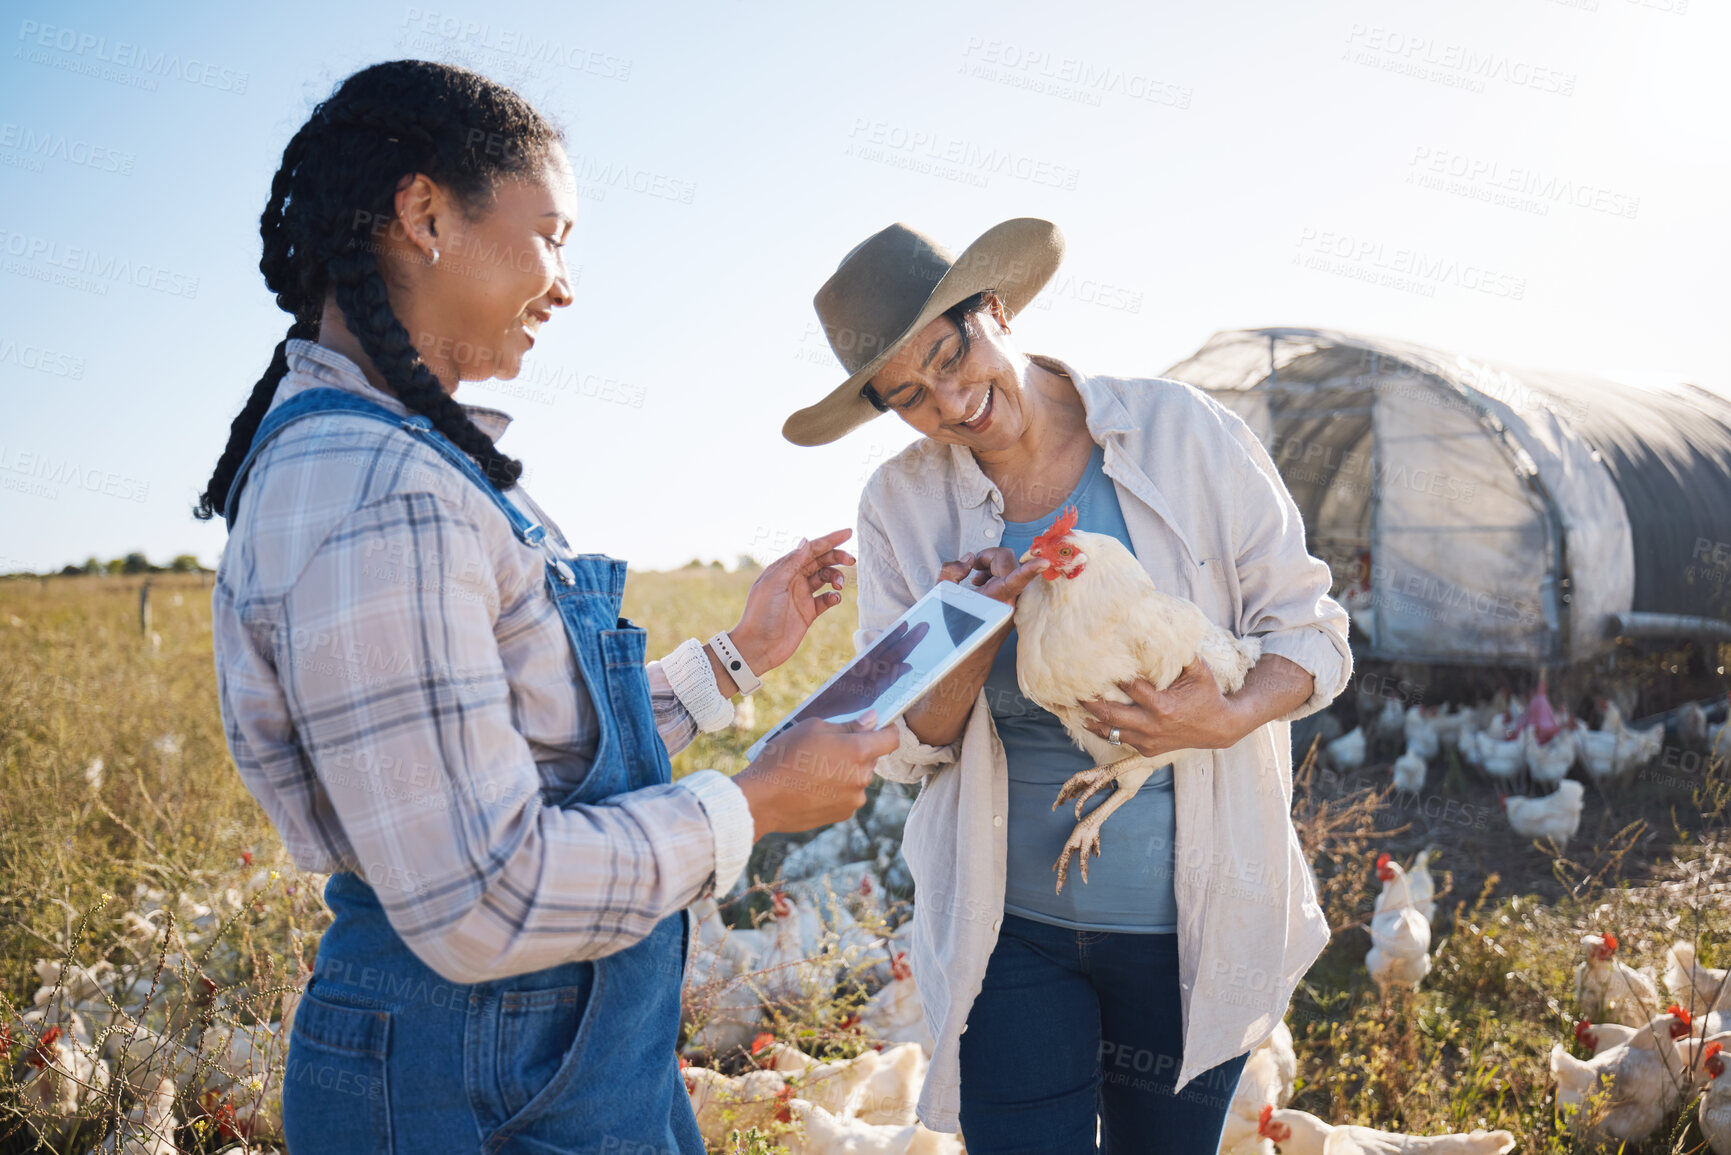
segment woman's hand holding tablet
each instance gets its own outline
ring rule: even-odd
[[[942,581],[910,607],[874,644],[825,683],[819,690],[746,752],[754,760],[769,742],[797,723],[811,719],[842,722],[855,720],[863,709],[872,709],[880,726],[894,720],[978,648],[993,638],[1012,616],[1012,605],[950,581]]]

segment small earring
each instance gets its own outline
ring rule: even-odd
[[[438,263],[440,256],[439,250],[435,248],[431,253],[430,264],[435,265]]]

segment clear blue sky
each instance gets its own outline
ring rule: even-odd
[[[1359,329],[1537,367],[1688,380],[1726,392],[1731,141],[1727,8],[1710,0],[1350,0],[1124,4],[816,5],[786,2],[356,5],[314,1],[288,6],[60,4],[10,5],[0,81],[0,573],[143,549],[156,561],[186,551],[215,562],[224,533],[188,516],[236,410],[286,325],[257,274],[257,218],[286,140],[339,78],[373,61],[415,55],[467,63],[517,87],[564,126],[586,190],[569,259],[581,269],[576,302],[546,330],[514,395],[466,384],[462,397],[503,406],[518,418],[504,446],[530,463],[529,487],[579,545],[651,568],[778,547],[850,521],[869,465],[909,439],[892,417],[821,450],[794,449],[778,437],[784,414],[829,389],[842,375],[813,323],[810,296],[852,245],[893,220],[914,222],[957,248],[1012,215],[1050,216],[1067,234],[1070,252],[1055,289],[1017,325],[1025,346],[1094,370],[1157,374],[1220,329],[1281,324]],[[1392,287],[1365,282],[1409,250],[1444,266],[1493,272],[1493,292],[1457,276]],[[1010,169],[976,168],[994,149]]]

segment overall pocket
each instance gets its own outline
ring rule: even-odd
[[[578,1037],[589,1000],[589,984],[537,990],[507,991],[500,999],[496,1057],[499,1099],[507,1124],[525,1110],[531,1102],[554,1085]]]
[[[316,981],[303,996],[295,1015],[283,1085],[284,1137],[292,1150],[388,1155],[392,1148],[387,1077],[391,1019],[389,1010],[343,1006],[318,994]]]

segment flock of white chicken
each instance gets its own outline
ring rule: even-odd
[[[720,1145],[731,1131],[795,1124],[778,1138],[793,1155],[959,1155],[964,1149],[956,1136],[929,1131],[914,1116],[934,1041],[927,1028],[912,971],[899,939],[911,924],[889,929],[880,904],[882,895],[911,887],[899,845],[912,798],[901,786],[885,782],[868,811],[826,829],[786,854],[766,917],[749,929],[728,926],[712,898],[694,904],[684,1003],[688,1036],[682,1066],[700,1128],[710,1146]],[[847,1060],[819,1061],[775,1038],[773,1028],[848,991],[873,991],[839,1026],[871,1041],[871,1046]],[[733,1076],[693,1062],[749,1055],[747,1070]]]
[[[1731,988],[1726,970],[1701,966],[1690,943],[1675,941],[1667,950],[1662,981],[1670,1001],[1666,1004],[1650,967],[1635,968],[1615,959],[1620,944],[1614,932],[1581,937],[1585,958],[1576,968],[1575,996],[1583,1016],[1573,1027],[1576,1042],[1593,1053],[1591,1059],[1576,1058],[1561,1041],[1553,1046],[1549,1067],[1558,1084],[1557,1103],[1589,1147],[1607,1140],[1640,1142],[1655,1134],[1669,1113],[1703,1091],[1697,1107],[1700,1126],[1715,1155],[1731,1155],[1731,1080],[1718,1082],[1726,1064],[1719,1054],[1731,1043]]]
[[[0,1027],[0,1060],[8,1064],[26,1116],[44,1144],[58,1150],[85,1150],[116,1155],[175,1155],[178,1105],[213,1138],[255,1150],[254,1141],[280,1137],[280,1074],[299,990],[291,990],[283,997],[281,1022],[243,1022],[217,1003],[216,987],[190,954],[270,880],[269,872],[258,871],[240,887],[228,888],[209,904],[139,886],[139,908],[122,914],[123,940],[140,962],[120,969],[106,959],[88,967],[49,959],[36,961],[40,984],[29,1009]],[[91,1148],[89,1110],[105,1098],[117,1080],[132,1101],[127,1117]],[[169,907],[175,912],[175,950],[162,950]]]
[[[1557,1105],[1587,1147],[1608,1140],[1638,1143],[1655,1134],[1670,1113],[1699,1093],[1698,1120],[1714,1155],[1731,1155],[1731,1078],[1721,1082],[1731,1038],[1731,989],[1726,970],[1701,966],[1690,943],[1677,941],[1667,950],[1663,978],[1668,1004],[1651,969],[1637,969],[1617,960],[1618,938],[1610,932],[1581,937],[1585,957],[1575,971],[1575,996],[1583,1017],[1575,1024],[1574,1039],[1593,1056],[1579,1059],[1560,1041],[1553,1046],[1549,1067],[1557,1082]],[[1283,1023],[1248,1059],[1229,1114],[1221,1155],[1301,1155],[1400,1152],[1435,1155],[1499,1155],[1513,1149],[1514,1137],[1505,1131],[1429,1136],[1398,1135],[1355,1126],[1333,1127],[1309,1114],[1288,1109],[1297,1067],[1290,1033]],[[1376,862],[1381,885],[1370,924],[1372,946],[1365,959],[1372,978],[1384,995],[1397,986],[1416,988],[1430,972],[1429,951],[1435,889],[1428,868],[1428,849],[1407,870],[1385,853]]]
[[[1422,1136],[1400,1134],[1354,1125],[1332,1125],[1310,1113],[1289,1108],[1297,1066],[1290,1030],[1282,1023],[1248,1058],[1230,1109],[1220,1149],[1221,1155],[1291,1155],[1381,1155],[1386,1152],[1406,1152],[1412,1155],[1500,1155],[1513,1149],[1515,1138],[1505,1130]],[[1376,870],[1383,887],[1376,899],[1370,926],[1372,945],[1365,961],[1372,977],[1384,995],[1395,986],[1416,987],[1431,970],[1430,945],[1435,888],[1428,866],[1429,849],[1425,850],[1408,870],[1386,853],[1377,857]]]
[[[714,900],[702,900],[691,909],[695,929],[685,991],[689,1055],[750,1053],[752,1068],[733,1076],[680,1059],[704,1140],[718,1146],[731,1131],[794,1122],[786,1140],[793,1155],[947,1155],[963,1150],[954,1136],[931,1132],[915,1121],[915,1108],[933,1046],[905,951],[897,950],[896,932],[874,935],[855,916],[855,908],[875,926],[875,886],[867,875],[844,900],[807,886],[799,897],[785,889],[774,890],[769,917],[758,927],[737,930],[723,923]],[[821,1062],[774,1038],[775,1014],[822,1004],[835,996],[842,981],[878,983],[877,989],[844,1024],[875,1043],[851,1059]]]
[[[1619,945],[1615,934],[1583,936],[1586,959],[1576,967],[1576,997],[1585,1016],[1575,1025],[1575,1041],[1594,1052],[1590,1059],[1577,1058],[1561,1043],[1554,1044],[1549,1064],[1558,1084],[1557,1102],[1589,1145],[1607,1141],[1639,1142],[1654,1134],[1671,1111],[1701,1092],[1697,1110],[1700,1127],[1715,1155],[1731,1155],[1731,1080],[1720,1081],[1726,1066],[1721,1054],[1731,1041],[1731,990],[1726,970],[1701,966],[1690,943],[1676,942],[1667,951],[1663,980],[1671,1002],[1663,1004],[1651,969],[1632,967],[1615,959]]]
[[[899,846],[912,795],[886,782],[868,812],[826,830],[788,853],[766,918],[752,928],[728,927],[713,899],[696,904],[686,980],[687,1056],[680,1061],[701,1131],[713,1146],[734,1130],[793,1123],[778,1139],[795,1155],[951,1155],[965,1150],[959,1137],[928,1131],[913,1117],[932,1045],[904,945],[882,919],[878,896],[912,889]],[[188,1121],[250,1150],[280,1140],[280,1074],[297,993],[284,996],[280,1023],[219,1010],[190,956],[269,879],[262,871],[205,904],[141,887],[121,922],[140,966],[77,966],[41,959],[33,1007],[0,1028],[0,1052],[43,1140],[58,1150],[174,1155],[176,1129]],[[1574,1040],[1593,1057],[1577,1058],[1559,1042],[1550,1058],[1559,1096],[1585,1137],[1639,1141],[1697,1092],[1700,1126],[1716,1155],[1731,1155],[1731,1078],[1723,1079],[1731,1000],[1725,972],[1701,966],[1686,942],[1666,952],[1663,1000],[1654,974],[1616,961],[1617,938],[1587,935],[1575,990],[1583,1013]],[[1581,821],[1582,783],[1566,776],[1578,765],[1588,781],[1607,783],[1626,777],[1661,753],[1664,728],[1633,729],[1609,701],[1597,730],[1553,708],[1542,683],[1525,703],[1503,695],[1477,708],[1435,708],[1360,701],[1367,724],[1325,744],[1326,760],[1341,772],[1361,770],[1373,742],[1405,742],[1392,771],[1397,790],[1422,792],[1431,763],[1450,747],[1499,785],[1512,829],[1525,837],[1567,841]],[[1394,1151],[1479,1155],[1512,1150],[1507,1131],[1412,1137],[1328,1122],[1289,1107],[1297,1068],[1290,1031],[1282,1024],[1247,1060],[1221,1144],[1222,1155],[1325,1155]],[[1380,990],[1419,986],[1429,973],[1434,891],[1427,849],[1408,867],[1383,854],[1375,867],[1382,885],[1370,921],[1366,968]],[[841,1027],[871,1044],[850,1060],[821,1061],[775,1038],[774,1028],[848,990],[872,992]],[[128,1118],[96,1145],[74,1126],[117,1080],[127,1089]],[[1724,727],[1696,705],[1676,712],[1679,738],[1720,749]],[[170,908],[180,939],[159,971],[154,962]],[[731,1074],[690,1062],[726,1057]],[[1540,786],[1553,791],[1530,799],[1520,792]]]
[[[1511,829],[1528,839],[1553,839],[1560,848],[1577,832],[1584,804],[1584,781],[1567,776],[1578,765],[1585,780],[1602,786],[1626,778],[1661,755],[1667,738],[1663,724],[1637,730],[1628,725],[1615,702],[1600,699],[1601,722],[1597,730],[1551,704],[1544,678],[1523,704],[1502,690],[1491,701],[1476,707],[1404,706],[1392,697],[1378,706],[1374,694],[1360,697],[1360,718],[1368,720],[1322,747],[1326,762],[1344,774],[1362,770],[1373,741],[1404,741],[1406,747],[1390,769],[1396,790],[1415,795],[1424,790],[1430,766],[1446,750],[1456,750],[1462,763],[1484,773],[1497,787]],[[1719,750],[1726,722],[1709,723],[1707,707],[1690,702],[1674,712],[1679,741],[1690,744],[1705,742],[1709,750]]]

